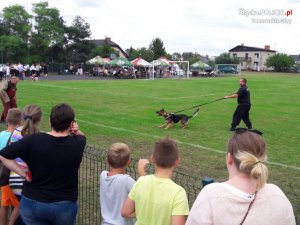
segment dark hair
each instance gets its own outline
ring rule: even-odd
[[[51,126],[54,130],[59,132],[67,130],[72,122],[74,121],[75,115],[74,111],[71,106],[67,105],[69,104],[62,103],[53,107],[51,111],[50,118],[50,122]]]
[[[24,124],[23,128],[21,132],[22,136],[26,135],[30,135],[39,132],[39,128],[38,130],[37,125],[41,120],[42,116],[42,112],[40,107],[36,105],[27,105],[23,110]]]
[[[123,143],[115,143],[113,144],[112,144],[107,154],[107,160],[110,166],[114,168],[121,168],[125,167],[127,163],[130,158],[130,151],[129,146]]]
[[[242,81],[246,84],[247,84],[247,79],[245,78],[241,78]]]
[[[172,139],[168,137],[165,137],[165,138],[155,143],[155,145],[153,151],[152,156],[155,162],[155,163],[158,167],[167,168],[173,167],[175,163],[179,156],[177,143]]]

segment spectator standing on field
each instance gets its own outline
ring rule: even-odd
[[[73,109],[68,105],[63,103],[53,107],[50,114],[51,131],[47,133],[37,133],[26,137],[4,148],[0,153],[0,160],[9,168],[30,182],[25,182],[22,191],[22,197],[20,205],[21,217],[26,224],[35,225],[47,224],[56,225],[74,225],[77,212],[78,184],[78,172],[86,142],[86,139],[75,120],[75,114]],[[32,179],[23,171],[15,161],[17,157],[21,157],[30,169]]]
[[[255,130],[249,131],[244,128],[239,128],[234,133],[233,137],[231,137],[228,143],[228,151],[226,157],[226,164],[229,176],[228,180],[222,183],[215,183],[207,185],[202,189],[194,203],[187,221],[186,225],[238,225],[295,225],[295,218],[291,204],[280,188],[273,184],[266,183],[268,174],[268,170],[265,164],[267,159],[266,148],[266,144],[259,132]]]
[[[10,186],[11,185],[6,185],[1,187],[1,198],[0,219],[1,225],[8,225],[6,224],[12,225],[14,224],[19,215],[19,201],[15,195],[14,195]],[[6,119],[7,125],[7,130],[1,132],[0,135],[0,151],[9,144],[11,143],[12,132],[19,126],[21,125],[23,115],[22,114],[21,110],[20,110],[16,108],[12,108],[14,109],[9,109],[8,112]],[[8,221],[9,207],[11,206],[15,207],[14,208],[11,214],[9,222],[8,224]]]
[[[154,175],[141,176],[134,185],[128,196],[122,209],[122,216],[129,218],[135,217],[136,215],[137,223],[135,224],[160,225],[184,225],[187,216],[189,212],[189,209],[187,197],[185,190],[180,186],[173,182],[171,179],[174,168],[179,164],[179,159],[177,143],[169,138],[165,138],[155,143],[155,144],[151,159],[155,167],[155,171]]]
[[[126,174],[126,168],[130,163],[130,149],[126,144],[122,143],[115,143],[111,145],[111,146],[107,154],[107,161],[110,167],[109,171],[102,171],[100,178],[100,204],[102,219],[103,217],[102,225],[134,225],[136,221],[132,218],[125,218],[121,216],[121,210],[124,203],[127,198],[128,194],[136,181]],[[144,166],[142,166],[142,171],[138,171],[139,175],[145,175]]]
[[[19,80],[17,76],[13,76],[9,79],[11,80],[3,80],[0,84],[0,97],[3,105],[3,109],[0,122],[2,122],[4,123],[9,109],[12,108],[17,108],[17,104],[16,95],[17,89],[16,87]]]

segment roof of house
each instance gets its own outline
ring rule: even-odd
[[[106,44],[107,44],[112,47],[118,48],[126,57],[128,57],[126,53],[119,45],[107,38],[108,39],[95,39],[90,41],[92,41],[98,46],[102,46]]]
[[[263,52],[261,51],[268,52],[274,52],[274,53],[277,51],[263,48],[252,47],[241,45],[239,45],[229,50],[229,52]]]

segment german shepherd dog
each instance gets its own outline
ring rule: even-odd
[[[158,116],[160,116],[164,117],[165,121],[165,123],[159,127],[166,129],[170,128],[171,127],[175,124],[179,122],[180,122],[181,126],[181,128],[185,129],[188,125],[188,120],[194,117],[199,113],[200,109],[201,108],[196,109],[196,111],[191,115],[193,116],[188,116],[184,114],[180,114],[168,113],[163,107],[161,110],[157,111],[156,112]]]

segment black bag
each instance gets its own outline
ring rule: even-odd
[[[8,185],[9,183],[10,170],[1,162],[3,161],[0,161],[0,187]],[[7,142],[6,146],[10,143],[12,132]]]
[[[0,187],[8,185],[9,183],[10,170],[6,167],[4,165],[1,160],[0,163]]]

